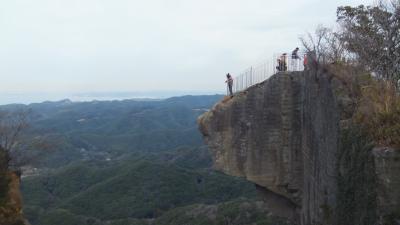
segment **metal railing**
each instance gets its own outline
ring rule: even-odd
[[[264,60],[264,61],[249,68],[245,70],[233,79],[233,92],[235,93],[246,89],[249,87],[262,82],[266,80],[274,74],[280,71],[279,69],[278,60],[283,56],[280,54],[274,54],[273,58],[269,60]],[[290,55],[286,55],[284,60],[286,66],[281,66],[281,71],[303,71],[304,67],[303,63],[304,55],[299,53],[300,58],[294,58]]]

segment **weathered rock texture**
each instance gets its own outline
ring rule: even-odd
[[[0,148],[0,225],[28,225],[29,223],[24,219],[22,209],[23,206],[22,201],[22,196],[20,192],[20,179],[19,175],[15,172],[9,170],[8,163],[9,158],[7,152]]]
[[[379,224],[393,224],[400,225],[400,153],[398,150],[390,148],[373,148],[374,162],[375,166],[377,185],[377,212]]]
[[[229,175],[243,177],[255,184],[270,211],[277,215],[290,218],[295,224],[313,225],[400,225],[400,151],[392,148],[374,147],[357,125],[351,123],[352,107],[345,107],[348,96],[334,96],[340,88],[334,77],[324,69],[313,69],[305,72],[278,73],[266,81],[237,94],[232,98],[225,99],[199,118],[199,127],[212,152],[215,168]]]
[[[270,206],[272,211],[279,214],[284,214],[303,224],[333,224],[336,202],[337,185],[336,179],[337,167],[336,153],[338,148],[339,132],[339,114],[328,76],[322,72],[312,71],[303,72],[279,73],[262,83],[254,86],[228,100],[223,101],[199,118],[200,129],[213,154],[215,168],[230,175],[244,177],[250,181],[254,182],[264,195],[267,202],[272,202]]]
[[[30,225],[25,219],[23,215],[22,208],[23,207],[22,200],[22,196],[20,192],[20,178],[13,172],[8,172],[5,174],[0,176],[0,180],[5,180],[7,183],[7,188],[5,189],[2,188],[1,192],[6,192],[4,193],[0,193],[1,197],[0,204],[0,225]]]

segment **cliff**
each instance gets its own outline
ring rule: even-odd
[[[24,219],[22,211],[23,204],[22,203],[22,196],[20,192],[20,178],[13,172],[8,172],[0,176],[0,183],[1,188],[0,193],[0,225],[28,225],[28,222]]]
[[[23,218],[22,206],[23,208],[22,200],[22,196],[20,190],[20,179],[19,175],[15,172],[10,171],[8,167],[8,157],[6,152],[0,148],[0,225],[26,225],[29,223]]]
[[[342,110],[339,106],[342,101],[335,96],[333,77],[326,69],[313,69],[305,72],[281,72],[265,81],[237,94],[231,99],[225,99],[199,118],[199,127],[213,155],[214,165],[216,169],[230,175],[242,177],[256,184],[270,211],[278,215],[287,217],[291,220],[303,225],[328,224],[354,225],[359,224],[372,224],[389,213],[394,216],[400,201],[399,194],[399,178],[394,175],[398,170],[398,152],[394,151],[384,156],[368,151],[365,163],[355,156],[347,154],[352,146],[342,145],[343,132],[340,126]],[[365,200],[370,208],[361,206],[350,213],[345,211],[346,207],[353,207],[358,200],[353,193],[366,194],[362,187],[368,187],[374,189]],[[361,183],[358,188],[351,180],[353,173],[360,174]],[[373,210],[375,216],[363,218]],[[384,203],[386,199],[393,197],[391,203]],[[359,164],[363,165],[355,168],[351,166]],[[340,219],[344,214],[347,220]],[[363,179],[367,176],[372,179]],[[386,177],[391,179],[388,183]]]

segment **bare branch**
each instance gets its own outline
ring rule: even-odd
[[[6,164],[6,167],[10,166],[11,157],[13,153],[18,147],[20,143],[20,138],[22,133],[28,126],[28,116],[30,112],[26,110],[22,109],[14,109],[12,110],[4,110],[0,111],[0,150],[2,163]]]

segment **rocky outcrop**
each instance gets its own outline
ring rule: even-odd
[[[392,148],[374,147],[358,126],[352,123],[351,117],[355,107],[350,98],[342,93],[338,95],[343,90],[338,81],[328,70],[315,66],[311,70],[300,72],[280,72],[262,83],[253,86],[231,98],[226,98],[199,118],[199,127],[213,155],[214,165],[216,169],[230,175],[243,177],[255,184],[270,211],[276,215],[286,217],[292,220],[294,224],[311,225],[400,225],[400,151]]]
[[[374,148],[372,151],[374,157],[374,161],[376,176],[376,180],[377,205],[377,209],[378,221],[382,224],[393,224],[400,225],[400,153],[397,149],[389,148],[384,148]]]
[[[27,225],[29,224],[24,218],[22,210],[23,206],[22,201],[22,196],[20,190],[20,177],[18,173],[10,170],[8,165],[10,159],[8,153],[0,147],[0,225]]]
[[[219,103],[210,111],[206,113],[199,118],[200,129],[213,154],[215,168],[227,174],[243,177],[255,183],[267,202],[274,202],[269,205],[272,211],[279,214],[287,214],[295,220],[305,224],[331,224],[336,204],[335,194],[337,190],[336,178],[337,164],[335,155],[338,147],[339,122],[337,105],[330,85],[329,76],[321,71],[312,70],[303,72],[279,73],[264,82],[251,87],[245,91],[237,94],[231,99]]]
[[[6,185],[5,188],[1,188],[1,192],[0,215],[0,225],[27,225],[29,224],[24,218],[22,211],[23,204],[22,203],[22,196],[20,192],[20,178],[16,173],[12,172],[8,172],[0,177],[1,182],[5,182]]]

